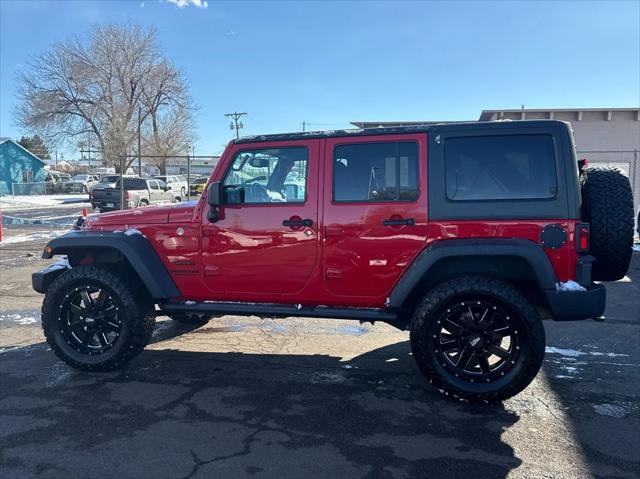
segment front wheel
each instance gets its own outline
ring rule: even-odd
[[[476,402],[481,401],[493,402],[509,398],[519,393],[534,379],[542,364],[545,346],[545,335],[543,326],[535,307],[508,282],[495,278],[475,275],[456,278],[438,285],[428,292],[414,314],[410,333],[413,356],[420,370],[437,389],[453,397]]]
[[[61,275],[52,283],[45,297],[42,310],[42,325],[47,342],[58,357],[72,367],[87,371],[107,371],[119,368],[139,354],[150,341],[155,323],[155,312],[153,304],[149,297],[110,271],[94,265],[84,265],[74,267]]]

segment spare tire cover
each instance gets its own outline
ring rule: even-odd
[[[633,197],[629,178],[616,168],[588,169],[582,174],[582,219],[590,224],[590,254],[595,257],[592,276],[595,281],[612,281],[622,279],[627,272],[632,254],[634,219]]]

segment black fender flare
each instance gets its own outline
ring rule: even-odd
[[[401,309],[406,300],[428,271],[441,260],[453,257],[457,258],[466,256],[481,257],[514,257],[525,261],[531,268],[541,289],[545,292],[556,291],[557,278],[552,266],[543,248],[533,241],[520,239],[480,238],[462,239],[440,240],[428,246],[418,255],[394,287],[387,301],[387,307],[391,309]]]
[[[47,259],[57,255],[94,248],[116,250],[124,256],[147,288],[153,299],[168,299],[180,296],[180,292],[160,257],[146,237],[137,230],[132,229],[122,232],[108,232],[79,230],[70,232],[52,240],[46,245],[42,258]]]

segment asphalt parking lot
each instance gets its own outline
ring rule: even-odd
[[[607,321],[545,322],[548,347],[543,369],[529,389],[500,405],[470,405],[449,400],[427,384],[411,359],[407,334],[383,324],[370,325],[349,321],[304,319],[263,320],[228,316],[194,330],[160,317],[152,345],[123,371],[99,374],[80,373],[59,362],[43,341],[38,312],[43,297],[30,289],[30,273],[47,263],[38,258],[46,241],[39,240],[0,246],[0,478],[51,477],[105,478],[314,477],[358,478],[363,477],[640,478],[640,254],[635,252],[628,278],[608,285]]]

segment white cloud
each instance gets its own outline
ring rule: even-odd
[[[189,6],[194,6],[198,8],[202,8],[204,9],[208,8],[208,0],[164,0],[170,3],[175,4],[177,7],[182,8]]]

